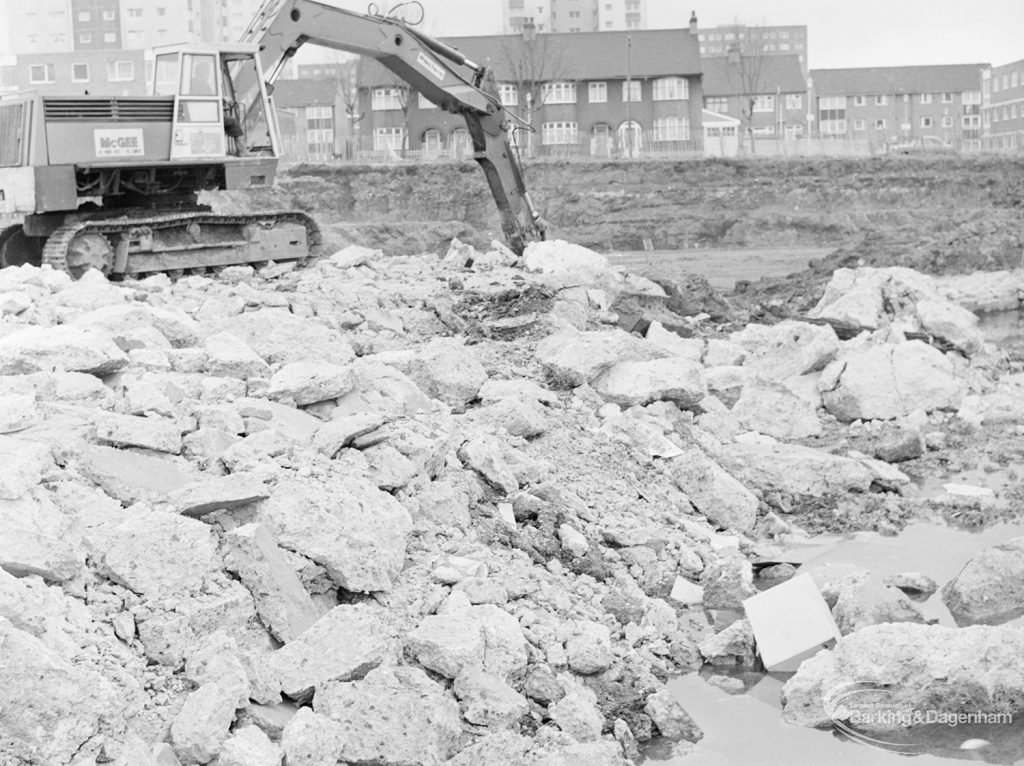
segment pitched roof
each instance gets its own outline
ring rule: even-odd
[[[536,54],[537,66],[544,57],[553,77],[540,70],[541,79],[582,79],[595,80],[626,79],[627,68],[632,78],[644,78],[671,76],[697,76],[701,70],[698,38],[684,29],[537,34],[537,51],[548,51]],[[491,66],[498,81],[513,81],[511,62],[523,59],[522,35],[495,35],[470,37],[444,38],[443,42],[454,47],[476,63]],[[396,78],[375,61],[367,62],[360,79],[363,86],[387,85]]]
[[[320,105],[332,105],[337,101],[338,87],[338,80],[334,78],[320,78],[316,79],[289,80],[281,79],[276,81],[273,92],[274,102],[277,107],[300,107]]]
[[[763,56],[760,60],[761,68],[757,77],[756,90],[758,94],[773,94],[780,91],[784,93],[801,93],[807,90],[798,55],[780,55],[778,56]],[[728,96],[743,95],[743,85],[738,69],[726,58],[716,58],[703,59],[703,72],[702,89],[705,96]]]
[[[960,92],[981,89],[981,72],[988,64],[969,64],[810,70],[814,91],[819,95],[861,95],[909,93]]]

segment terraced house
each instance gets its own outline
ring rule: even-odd
[[[1024,150],[1024,59],[1006,65],[995,67],[985,74],[982,81],[983,99],[982,108],[983,148],[987,150]]]
[[[921,66],[811,70],[815,135],[824,138],[841,138],[867,141],[874,150],[927,139],[960,150],[976,150],[981,148],[982,132],[981,118],[983,73],[989,68],[987,64]]]
[[[530,156],[650,156],[665,152],[700,151],[702,107],[701,66],[695,22],[689,29],[547,34],[528,28],[520,35],[450,38],[445,40],[473,60],[493,66],[502,102],[521,118],[524,128],[515,132],[519,151]],[[377,63],[367,61],[360,79],[360,111],[366,115],[360,126],[362,148],[378,152],[414,152],[426,158],[467,156],[471,150],[462,118],[444,113],[418,94],[408,92],[404,84]]]

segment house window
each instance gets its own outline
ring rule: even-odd
[[[728,114],[728,97],[707,97],[705,100],[705,108],[713,112],[721,114]]]
[[[162,16],[166,15],[166,7],[156,7],[156,12],[158,16]]]
[[[62,45],[66,43],[67,39],[66,35],[62,33],[51,34],[51,42],[56,45]]]
[[[921,93],[920,96],[920,104],[931,104],[934,96],[930,93]]]
[[[760,96],[755,96],[753,108],[753,112],[774,112],[775,108],[775,97],[771,95],[758,95]]]
[[[106,21],[111,21],[115,20],[116,15],[114,10],[102,10],[102,19]]]
[[[143,12],[141,8],[128,8],[127,13],[128,17],[135,18],[141,17]]]
[[[599,82],[590,82],[588,85],[588,99],[589,103],[607,103],[607,83],[603,81]]]
[[[499,98],[503,106],[518,106],[518,90],[515,84],[509,83],[500,83],[498,86]]]
[[[966,129],[975,129],[981,127],[980,116],[964,116],[962,119],[962,127]]]
[[[404,137],[405,135],[403,127],[380,127],[374,129],[373,140],[373,145],[374,151],[394,151],[401,150],[404,145]]]
[[[547,104],[573,104],[577,102],[576,93],[576,85],[574,82],[562,81],[546,83],[542,85],[542,103]]]
[[[953,117],[949,115],[943,115],[941,124],[943,128],[953,128]]]
[[[35,84],[50,83],[54,82],[54,66],[51,62],[46,64],[32,65],[29,68],[29,82]]]
[[[965,105],[980,105],[982,102],[982,95],[980,91],[974,90],[972,91],[965,91],[962,95],[962,103]]]
[[[953,103],[953,93],[949,92],[943,92],[941,99],[942,103]]]
[[[332,106],[309,106],[305,108],[306,116],[307,130],[333,130],[334,122],[333,115],[334,111]]]
[[[419,110],[435,109],[438,107],[421,93],[417,93],[417,105]]]
[[[78,34],[78,39],[80,44],[85,44],[87,45],[92,43],[92,32],[83,32]]]
[[[932,128],[933,124],[933,121],[931,117],[922,117],[920,122],[921,128]]]
[[[877,106],[883,106],[887,104],[887,97],[884,93],[880,95],[875,95],[874,100],[874,104]]]
[[[116,42],[117,36],[117,32],[109,31],[104,33],[104,43],[111,43]]]
[[[575,122],[546,122],[542,124],[542,144],[547,145],[564,145],[577,143],[578,139],[578,124]]]
[[[1019,82],[1018,77],[1019,75],[1017,70],[1013,70],[1011,73],[1011,87],[1017,87]]]
[[[785,106],[787,110],[802,110],[802,94],[786,94],[785,99]]]
[[[132,81],[134,78],[134,66],[132,61],[116,61],[108,63],[108,80],[112,82],[121,81]]]
[[[641,102],[641,82],[638,80],[630,80],[623,83],[623,102]]]
[[[682,77],[665,77],[656,79],[653,86],[653,101],[688,100],[688,81]]]
[[[77,64],[72,64],[72,82],[89,82],[89,65],[84,63],[79,63]]]
[[[78,14],[78,18],[79,22],[89,22],[91,19],[91,13],[88,11],[80,11]]]
[[[866,102],[865,96],[861,95],[856,95],[858,96],[854,96],[854,106],[864,106]]]
[[[865,128],[865,121],[862,119],[855,119],[853,122],[853,129],[856,131],[863,131]]]
[[[375,111],[398,110],[403,109],[404,99],[405,94],[403,88],[395,87],[377,87],[372,89],[371,102],[371,110]]]
[[[690,136],[689,123],[688,119],[684,117],[673,116],[663,118],[655,119],[653,123],[653,140],[658,141],[670,141],[689,140]]]
[[[886,119],[876,119],[874,122],[874,128],[877,130],[882,130],[886,129]]]

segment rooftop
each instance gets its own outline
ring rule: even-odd
[[[969,64],[810,70],[815,92],[819,95],[859,95],[911,93],[957,92],[980,90],[981,71],[990,64]]]
[[[807,89],[798,55],[780,55],[778,56],[762,56],[755,62],[761,67],[756,79],[756,93],[765,94],[778,92],[789,93],[802,93]],[[714,97],[742,95],[744,90],[743,80],[737,65],[730,62],[728,58],[706,58],[703,61],[704,74],[702,84],[704,95]]]

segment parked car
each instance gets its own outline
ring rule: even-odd
[[[912,154],[956,154],[957,150],[952,143],[945,142],[940,138],[936,136],[922,136],[920,138],[898,143],[890,149],[891,153],[903,154],[907,155]]]

